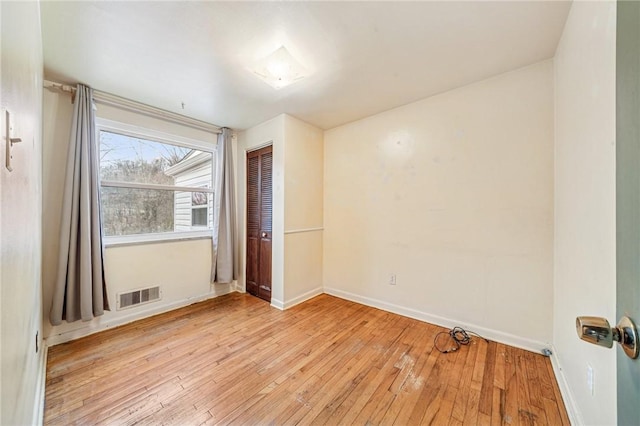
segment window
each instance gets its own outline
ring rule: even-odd
[[[191,192],[192,197],[191,218],[191,227],[197,227],[208,226],[208,197],[206,192]]]
[[[99,120],[98,125],[98,135],[100,151],[100,178],[103,231],[107,242],[156,240],[208,236],[212,225],[213,163],[214,151],[209,144],[104,120]]]

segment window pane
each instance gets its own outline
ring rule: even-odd
[[[201,226],[203,227],[207,226],[208,215],[207,214],[208,212],[206,207],[201,207],[199,208],[193,208],[192,211],[192,226]]]
[[[212,219],[210,213],[212,199],[208,193],[110,187],[101,187],[101,199],[104,236],[113,236],[195,230],[192,228],[197,226],[200,230],[204,227],[211,229]],[[193,198],[201,199],[202,195],[195,194],[204,194],[205,200],[204,205],[192,205]]]
[[[149,233],[170,232],[174,231],[174,201],[175,195],[174,191],[101,187],[101,199],[103,219],[103,229],[105,236],[113,236]]]
[[[102,180],[143,183],[186,186],[204,186],[211,187],[212,163],[212,154],[210,153],[169,144],[128,136],[106,131],[100,131],[100,176]]]

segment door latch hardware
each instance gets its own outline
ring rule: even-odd
[[[638,338],[638,332],[634,322],[627,316],[622,317],[618,324],[612,328],[607,320],[601,317],[586,316],[576,317],[576,330],[579,337],[583,340],[593,344],[609,348],[613,346],[614,341],[618,342],[622,347],[626,355],[633,359],[639,358],[640,348]]]
[[[4,110],[4,128],[5,132],[4,136],[6,148],[5,149],[6,160],[5,161],[5,165],[8,171],[13,171],[12,162],[13,157],[12,152],[13,145],[17,143],[22,142],[21,138],[12,137],[13,131],[13,127],[11,123],[11,115],[8,110]]]

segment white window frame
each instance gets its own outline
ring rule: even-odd
[[[210,153],[212,154],[211,168],[212,186],[215,185],[214,164],[217,146],[207,142],[188,138],[151,129],[111,120],[96,117],[96,141],[100,144],[100,132],[104,131],[166,144],[174,145]],[[203,230],[177,231],[162,233],[153,233],[116,236],[104,236],[104,242],[106,247],[122,245],[132,245],[187,240],[195,239],[212,238],[212,230],[207,228]],[[108,187],[161,190],[192,192],[207,192],[211,198],[215,191],[211,188],[178,186],[102,180],[99,183],[100,187]]]

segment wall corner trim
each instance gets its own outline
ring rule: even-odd
[[[271,306],[282,311],[286,310],[285,309],[284,304],[282,301],[275,299],[272,298],[271,302]]]
[[[561,365],[557,353],[556,349],[552,344],[551,348],[552,352],[550,359],[552,366],[562,397],[571,424],[576,425],[581,425],[585,424],[581,415],[578,409],[578,407]]]
[[[322,287],[318,287],[293,298],[289,300],[284,302],[284,308],[285,310],[304,302],[312,298],[324,293],[324,289]]]
[[[322,287],[318,287],[313,289],[291,299],[283,302],[283,301],[275,299],[271,299],[271,306],[275,308],[283,311],[293,307],[310,299],[314,297],[324,293],[324,289]]]
[[[231,290],[240,293],[246,293],[245,289],[244,289],[239,280],[234,280],[231,286]]]
[[[42,353],[40,357],[37,375],[36,390],[34,405],[33,420],[35,425],[40,425],[44,424],[45,395],[46,377],[46,370],[48,355],[48,346],[45,341],[43,341],[41,351]]]

